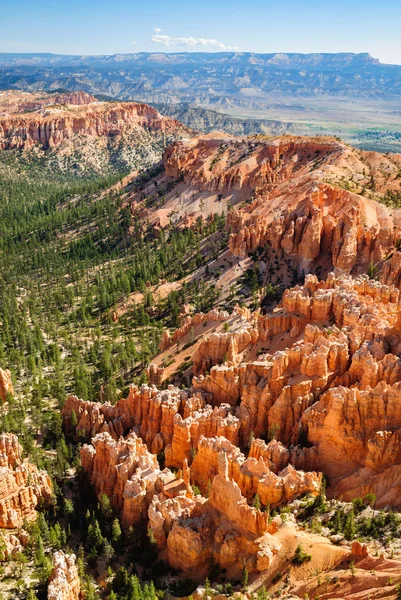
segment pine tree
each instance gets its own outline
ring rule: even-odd
[[[71,412],[70,419],[70,424],[71,428],[75,430],[76,427],[78,422],[77,420],[77,416],[75,411],[74,408]]]
[[[103,545],[104,540],[99,523],[95,518],[92,522],[88,528],[88,542],[93,551],[97,553]]]
[[[110,543],[106,538],[104,538],[103,545],[102,554],[107,564],[111,560],[115,553],[113,547]]]
[[[242,572],[242,587],[244,591],[247,589],[249,580],[249,573],[246,567],[244,565]]]
[[[354,511],[355,510],[351,509],[348,514],[346,520],[344,528],[344,535],[347,540],[353,540],[356,534],[356,527],[355,522]]]
[[[203,600],[208,600],[211,596],[211,590],[210,583],[208,578],[206,578],[205,581],[204,589]]]
[[[114,546],[117,546],[121,541],[122,536],[122,532],[120,524],[118,519],[116,518],[115,518],[112,525],[111,535],[112,541]]]

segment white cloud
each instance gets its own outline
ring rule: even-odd
[[[160,28],[156,27],[154,30],[156,34],[160,33],[162,30]]]
[[[136,41],[132,41],[132,44],[135,45],[138,43]]]
[[[228,45],[215,39],[205,38],[183,37],[172,37],[168,35],[161,35],[157,34],[152,37],[152,42],[155,43],[161,44],[165,46],[187,46],[191,47],[199,45],[204,47],[209,46],[219,50],[226,51],[237,51],[239,48],[235,46]]]

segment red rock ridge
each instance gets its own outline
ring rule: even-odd
[[[195,188],[229,197],[232,210],[228,211],[228,227],[230,231],[229,248],[234,255],[242,257],[266,244],[295,260],[300,269],[308,269],[312,263],[327,267],[327,261],[340,272],[363,271],[371,264],[383,260],[399,237],[398,231],[401,224],[401,210],[391,210],[369,199],[366,191],[371,181],[375,181],[377,199],[386,191],[399,189],[398,179],[401,157],[394,155],[393,159],[374,153],[362,153],[330,138],[296,138],[284,137],[266,140],[221,138],[210,136],[173,143],[165,152],[165,171],[168,176],[184,178],[185,182]],[[345,190],[344,181],[348,182]]]
[[[28,149],[36,145],[46,148],[53,148],[57,146],[63,141],[79,135],[99,137],[119,136],[129,129],[144,128],[154,131],[170,131],[180,128],[183,132],[186,128],[174,120],[160,115],[156,109],[144,104],[134,103],[100,103],[95,103],[65,107],[61,106],[51,107],[30,113],[19,113],[0,116],[0,149]]]
[[[98,102],[95,97],[83,91],[79,91],[51,94],[40,92],[36,92],[38,93],[9,90],[7,91],[0,91],[0,113],[19,113],[38,110],[46,106],[57,105],[69,105],[78,106]]]

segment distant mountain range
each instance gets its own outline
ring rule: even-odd
[[[376,99],[398,99],[401,93],[401,66],[383,64],[366,53],[358,54],[347,53],[329,54],[261,54],[236,52],[218,53],[161,53],[116,54],[109,56],[71,56],[52,54],[0,54],[0,89],[48,90],[81,90],[96,94],[107,94],[123,100],[134,99],[139,101],[164,103],[187,102],[201,104],[262,107],[277,97],[330,97]]]

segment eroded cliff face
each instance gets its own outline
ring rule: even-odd
[[[130,129],[146,129],[150,131],[171,131],[180,128],[184,133],[185,127],[172,119],[160,115],[157,110],[145,104],[133,103],[109,103],[95,102],[89,97],[90,102],[81,102],[67,106],[57,104],[41,108],[32,112],[4,114],[0,115],[0,149],[23,149],[27,150],[37,145],[44,149],[58,147],[64,140],[69,140],[77,136],[87,136],[95,138],[115,138],[122,135]]]
[[[91,482],[98,496],[105,494],[109,497],[115,510],[120,514],[123,526],[127,528],[146,518],[148,507],[154,495],[162,489],[167,476],[160,471],[156,457],[149,452],[142,440],[134,434],[130,434],[126,439],[114,440],[109,433],[104,432],[97,435],[92,439],[91,445],[84,445],[81,450],[81,463]],[[168,473],[169,480],[175,479],[174,474]]]
[[[50,479],[45,471],[39,469],[27,460],[23,461],[22,456],[22,448],[18,442],[17,436],[13,434],[0,434],[0,527],[7,528],[20,528],[25,520],[29,522],[36,518],[36,508],[41,498],[49,499],[52,492]]]
[[[278,306],[266,314],[237,306],[230,313],[216,309],[202,315],[183,310],[180,328],[163,333],[160,352],[146,370],[151,385],[132,386],[128,396],[114,404],[85,402],[71,395],[62,407],[66,434],[90,442],[81,449],[81,462],[97,495],[107,494],[126,529],[142,521],[150,527],[159,550],[172,566],[198,578],[212,559],[223,568],[244,564],[251,573],[269,568],[280,550],[280,520],[269,522],[268,513],[253,506],[278,507],[306,494],[318,495],[322,484],[322,471],[330,480],[328,493],[348,500],[374,491],[380,505],[400,506],[401,476],[400,430],[401,331],[399,230],[401,215],[367,197],[365,188],[373,178],[378,196],[398,186],[399,162],[355,151],[335,140],[315,139],[234,140],[227,138],[208,136],[173,144],[165,151],[165,176],[179,180],[166,195],[166,203],[161,210],[147,210],[145,218],[157,228],[178,207],[177,190],[184,190],[182,225],[199,216],[199,199],[206,199],[205,216],[232,205],[228,218],[230,255],[245,256],[260,246],[273,248],[277,257],[290,256],[299,273],[321,267],[325,278],[307,274],[303,285],[287,288]],[[167,383],[171,374],[165,358],[188,364],[186,390]],[[380,281],[358,274],[370,264],[381,266]],[[272,265],[258,265],[262,278]]]
[[[78,106],[97,102],[95,97],[83,91],[77,91],[61,93],[27,92],[12,90],[0,91],[0,113],[3,117],[7,114],[23,113],[29,111],[35,111],[47,106],[64,105],[69,105]]]
[[[258,138],[241,140],[210,135],[173,144],[165,152],[165,172],[171,177],[179,177],[194,188],[216,194],[228,203],[229,248],[235,256],[243,257],[261,247],[269,246],[295,261],[299,269],[307,271],[316,266],[329,270],[333,268],[342,273],[361,272],[373,263],[383,260],[394,247],[401,222],[400,210],[390,210],[374,201],[379,200],[386,191],[398,191],[398,176],[401,158],[397,156],[393,159],[374,153],[363,153],[331,138],[298,138],[284,137],[262,141]],[[375,192],[368,192],[374,182]]]
[[[141,523],[148,523],[160,551],[166,552],[170,565],[198,578],[202,572],[206,572],[211,559],[223,568],[245,564],[250,572],[267,569],[281,545],[273,536],[278,527],[278,521],[269,522],[269,513],[252,507],[251,502],[258,493],[263,504],[279,505],[305,493],[318,494],[322,480],[320,474],[299,472],[289,466],[281,470],[267,457],[279,455],[274,441],[267,449],[252,449],[254,456],[246,459],[237,446],[238,439],[231,443],[223,430],[218,437],[207,437],[199,431],[217,432],[213,425],[213,414],[222,410],[222,406],[213,408],[207,404],[202,418],[195,415],[191,425],[196,425],[193,446],[176,444],[174,430],[172,443],[165,448],[166,463],[173,461],[179,468],[175,474],[168,468],[161,469],[155,454],[150,452],[143,440],[133,431],[125,438],[114,439],[107,430],[95,435],[90,443],[81,448],[81,463],[97,495],[107,494],[125,529]],[[192,431],[181,425],[186,420],[177,415],[178,431]],[[204,495],[195,496],[191,484],[199,487]],[[144,402],[144,398],[136,394],[134,402]],[[79,400],[75,398],[73,405],[77,408]],[[146,395],[148,403],[152,401],[152,396]],[[143,385],[144,393],[150,389]]]
[[[227,458],[228,477],[237,483],[242,495],[247,498],[250,504],[257,494],[261,503],[265,506],[276,507],[291,501],[304,494],[317,495],[321,488],[321,475],[317,473],[298,471],[288,464],[289,456],[285,459],[281,469],[280,460],[275,463],[270,459],[275,458],[277,441],[273,441],[265,445],[264,451],[260,450],[263,444],[261,439],[254,439],[251,445],[248,458],[235,446],[223,437],[208,438],[202,437],[199,441],[196,454],[190,468],[191,480],[200,487],[202,493],[206,494],[211,483],[218,472],[219,458],[223,452]],[[286,451],[285,447],[281,445],[282,450]]]
[[[388,504],[399,505],[400,463],[397,447],[399,433],[398,402],[401,370],[398,357],[401,349],[399,290],[362,276],[355,279],[331,274],[324,283],[309,275],[304,285],[286,291],[281,304],[272,315],[251,315],[247,326],[255,331],[254,339],[230,362],[212,367],[208,375],[200,375],[193,380],[194,387],[224,401],[228,395],[239,405],[235,413],[241,424],[240,439],[244,447],[252,437],[274,437],[286,446],[297,445],[289,453],[275,448],[281,468],[288,463],[307,470],[324,471],[331,481],[333,493],[339,494],[348,500],[371,491],[377,495],[381,506]],[[204,353],[212,358],[214,351],[208,352],[208,344],[215,348],[215,335],[203,340]],[[276,346],[279,337],[284,348],[270,354],[268,348]],[[250,456],[259,457],[253,441]]]
[[[76,564],[75,565],[76,558],[74,554],[67,554],[62,551],[57,551],[53,556],[53,568],[49,580],[47,596],[48,600],[78,600],[82,597],[80,581]]]
[[[159,390],[154,386],[143,385],[140,389],[132,385],[128,398],[119,400],[115,405],[85,402],[73,396],[68,397],[63,408],[63,415],[67,430],[71,430],[71,418],[73,410],[77,418],[77,424],[73,433],[88,437],[100,432],[108,432],[115,439],[131,430],[135,431],[145,443],[150,452],[157,454],[164,451],[167,465],[181,468],[184,459],[190,460],[191,451],[196,448],[201,435],[209,436],[224,435],[234,443],[238,443],[239,422],[232,407],[224,404],[214,407],[207,403],[207,395],[195,391],[178,389],[171,385],[165,390]]]

